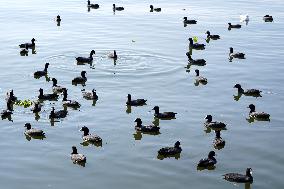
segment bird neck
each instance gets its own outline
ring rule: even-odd
[[[208,156],[208,159],[210,159],[214,161],[216,161],[215,157],[213,156]]]
[[[56,82],[54,79],[53,84],[54,87],[57,86],[57,80]]]
[[[87,136],[89,135],[89,130],[84,130],[84,134],[82,135]]]
[[[207,118],[207,122],[210,122],[208,123],[212,122],[212,118]]]
[[[221,139],[220,132],[217,132],[216,134],[216,138]]]
[[[73,149],[72,153],[70,154],[78,154],[77,149]]]
[[[7,110],[12,111],[12,106],[11,101],[8,101],[7,104]]]
[[[92,91],[93,97],[94,97],[98,96],[96,95],[96,91]]]
[[[241,93],[245,92],[244,91],[241,87],[239,89],[238,87],[238,92]]]
[[[246,174],[246,176],[250,177],[251,179],[252,177],[252,176],[249,169],[248,171],[247,169]]]
[[[155,114],[159,114],[159,108],[156,108],[155,110]]]
[[[44,69],[45,72],[47,72],[48,66],[47,64]]]
[[[63,101],[67,101],[67,94],[64,94],[63,99]]]
[[[50,114],[51,118],[52,117],[56,114],[55,113],[53,108]]]
[[[186,53],[186,54],[189,60],[193,60],[189,52]]]
[[[142,122],[141,121],[137,121],[137,125],[135,126],[140,127],[142,126]]]

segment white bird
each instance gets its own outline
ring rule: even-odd
[[[249,20],[249,15],[247,14],[243,15],[240,15],[240,22],[248,22]]]

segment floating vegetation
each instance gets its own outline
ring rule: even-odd
[[[34,103],[30,100],[29,99],[25,100],[17,100],[15,103],[15,105],[22,106],[25,108],[31,107],[30,106]]]

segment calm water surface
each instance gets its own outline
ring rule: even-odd
[[[70,99],[79,101],[82,105],[79,110],[70,110],[68,116],[60,122],[50,123],[48,116],[53,105],[57,109],[62,108],[61,97],[58,102],[45,102],[38,122],[28,108],[14,106],[13,122],[6,120],[0,121],[0,184],[5,188],[105,188],[189,188],[247,188],[283,188],[283,144],[284,68],[283,64],[284,36],[284,2],[280,0],[224,1],[184,1],[114,1],[118,5],[125,6],[125,11],[112,13],[112,1],[98,1],[101,9],[88,11],[84,0],[68,0],[64,1],[48,0],[43,1],[25,0],[15,2],[0,0],[0,32],[1,38],[0,49],[1,53],[0,70],[0,106],[2,110],[6,107],[4,98],[8,89],[14,89],[15,95],[22,99],[37,99],[39,87],[43,88],[45,92],[51,92],[52,83],[43,78],[37,80],[32,77],[34,71],[43,69],[45,61],[50,63],[49,76],[57,78],[59,85],[67,86]],[[214,119],[228,123],[228,129],[221,134],[227,145],[222,150],[216,150],[218,163],[215,170],[197,171],[196,166],[197,162],[213,149],[212,144],[214,133],[205,133],[203,125],[205,114],[212,114]],[[201,75],[208,77],[207,86],[194,86],[196,65],[186,69],[187,61],[185,54],[188,50],[188,37],[197,36],[200,43],[205,43],[205,33],[208,29],[213,34],[221,34],[221,40],[209,42],[204,51],[193,51],[193,58],[203,58],[207,60],[207,66],[199,67]],[[161,134],[156,136],[135,133],[134,120],[139,116],[145,124],[154,121],[152,108],[159,104],[161,111],[178,111],[177,119],[169,121],[160,121]],[[246,167],[252,167],[254,178],[253,185],[234,184],[224,181],[220,175],[229,172],[244,172]],[[102,147],[80,145],[81,137],[79,130],[84,124],[103,138]],[[169,158],[162,160],[157,159],[157,150],[164,146],[171,145],[177,140],[181,141],[183,150],[179,159]],[[258,111],[265,111],[271,114],[271,121],[248,123],[246,119],[248,112],[247,105],[254,102]],[[242,97],[237,101],[233,99],[237,91],[232,87],[238,82],[245,88],[256,87],[263,91],[263,98]],[[27,122],[45,131],[47,137],[43,140],[26,140],[23,126]],[[72,145],[76,145],[79,151],[87,156],[86,168],[72,163],[69,156]],[[18,44],[29,41],[33,36],[36,40],[36,55],[29,52],[29,56],[20,56]],[[131,108],[131,112],[125,106],[126,97],[129,92],[136,98],[148,99],[147,106]],[[227,22],[239,23],[239,14],[249,13],[250,21],[239,30],[227,31]],[[88,56],[91,49],[97,50],[93,65],[76,65],[74,56]],[[95,104],[82,98],[81,89],[90,90],[95,87],[100,98]],[[81,70],[86,70],[88,79],[85,87],[71,85],[71,80],[80,74]],[[246,59],[229,62],[228,55],[230,45],[237,51],[246,53]],[[182,18],[186,16],[199,20],[197,25],[183,27]],[[119,58],[116,63],[107,58],[107,54],[116,48]],[[266,14],[272,14],[275,21],[271,23],[263,23],[262,16]],[[161,13],[149,13],[149,4],[163,8]],[[55,18],[59,13],[62,18],[61,27],[56,26]]]

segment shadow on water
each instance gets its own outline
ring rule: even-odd
[[[93,61],[89,62],[86,62],[76,61],[76,65],[90,65],[90,68],[93,68],[94,70],[94,67],[92,67],[93,65]]]
[[[239,91],[237,95],[233,95],[233,97],[235,101],[239,101],[242,95],[247,96],[249,96],[257,98],[262,97],[262,95],[258,94],[251,94],[247,95],[249,94],[244,94],[240,92]]]
[[[216,144],[215,141],[216,140],[215,138],[213,142],[213,146],[216,150],[220,150],[224,148],[225,147],[225,143],[221,144]]]
[[[203,85],[207,85],[208,82],[200,81],[199,81],[196,79],[194,83],[195,86],[199,86],[199,84]]]
[[[93,100],[92,106],[96,106],[97,100]]]
[[[251,183],[245,183],[244,186],[245,184],[245,189],[251,189]]]
[[[48,74],[47,74],[43,76],[36,76],[34,75],[35,80],[36,79],[40,79],[41,77],[45,77],[45,79],[48,83],[50,80],[50,76],[49,78]]]
[[[1,115],[2,120],[8,119],[6,120],[13,122],[13,120],[11,114],[10,115],[6,115],[5,117],[5,115]]]
[[[130,105],[126,105],[126,113],[129,114],[132,112],[132,109]]]
[[[210,38],[209,36],[205,41],[207,42],[205,43],[209,43],[211,39]]]
[[[208,134],[211,133],[212,129],[213,131],[217,131],[228,130],[226,128],[220,129],[221,128],[215,129],[208,127],[204,126],[205,130],[204,128],[204,132]]]
[[[87,85],[85,83],[87,82],[72,82],[72,85],[76,86],[81,85],[84,87]]]
[[[158,127],[160,123],[160,119],[155,117],[154,116],[154,120],[151,122],[157,127]]]
[[[20,51],[20,55],[23,56],[28,56],[28,52],[24,51]]]
[[[256,121],[266,121],[270,122],[270,119],[268,118],[255,118],[250,117],[246,118],[246,119],[248,123],[252,123]]]
[[[113,59],[113,65],[116,66],[117,64],[117,59]]]
[[[98,147],[102,147],[102,142],[81,142],[80,144],[83,146],[89,146],[89,145]]]
[[[87,162],[73,162],[73,164],[76,164],[80,166],[85,167],[86,163]]]
[[[142,133],[140,132],[135,132],[133,135],[134,139],[137,140],[141,140],[142,138]]]
[[[56,121],[57,123],[61,121],[59,119],[51,118],[50,121],[51,126],[55,126]]]
[[[233,97],[235,101],[239,101],[240,97],[241,99],[242,93],[238,93],[238,95],[233,95]]]
[[[206,167],[198,166],[197,165],[197,169],[198,171],[209,170],[211,171],[216,169],[216,166],[214,165]]]
[[[161,155],[159,154],[157,155],[157,159],[162,160],[166,158],[170,158],[174,157],[176,160],[180,159],[180,153],[179,153],[175,155]]]
[[[40,116],[38,112],[37,112],[35,113],[34,114],[35,119],[37,122],[40,118]]]
[[[25,136],[26,140],[31,141],[31,139],[42,140],[46,138],[45,136],[34,136],[26,135],[25,133]]]
[[[145,135],[143,134],[148,135],[153,135],[154,136],[162,134],[158,131],[159,132],[145,132],[141,131],[143,132],[139,131],[136,131],[133,135],[134,139],[137,140],[141,140],[142,138],[142,134]]]

